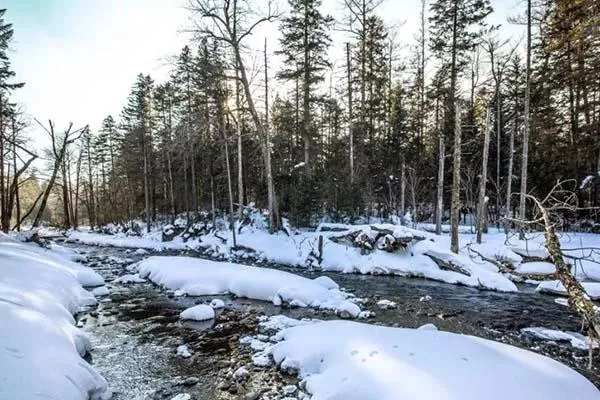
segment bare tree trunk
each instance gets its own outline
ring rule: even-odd
[[[265,36],[264,49],[264,63],[265,85],[265,123],[264,127],[265,135],[265,143],[266,163],[268,198],[271,222],[270,226],[271,232],[279,227],[279,218],[274,186],[273,181],[271,160],[270,139],[269,112],[269,102],[268,79],[267,41]]]
[[[353,128],[352,120],[353,116],[352,88],[351,75],[351,65],[350,48],[350,44],[346,43],[347,72],[348,84],[348,128],[350,152],[350,181],[352,185],[354,182],[354,151]]]
[[[508,166],[507,177],[506,196],[505,217],[505,221],[504,225],[505,233],[508,234],[509,230],[510,223],[509,219],[511,216],[512,185],[513,172],[514,154],[514,140],[518,125],[518,112],[516,107],[515,109],[514,122],[511,131],[510,129],[509,144],[509,153]]]
[[[524,106],[524,125],[522,149],[521,181],[519,211],[519,218],[525,221],[526,205],[527,184],[528,152],[530,129],[531,124],[530,107],[531,65],[531,23],[531,0],[527,0],[527,36],[526,40],[527,44],[526,49],[526,84]],[[522,241],[524,238],[524,230],[521,228],[519,236]]]
[[[400,192],[400,210],[403,215],[405,211],[405,200],[406,178],[406,171],[405,173],[406,165],[404,158],[401,165],[401,180],[400,185],[401,183]]]
[[[145,213],[146,231],[150,233],[151,217],[150,208],[149,175],[148,156],[146,140],[146,134],[145,129],[142,131],[142,135],[143,167],[143,175],[144,193]]]
[[[439,104],[436,104],[436,130],[438,134],[438,168],[437,185],[436,208],[436,234],[441,236],[442,230],[442,219],[444,210],[443,203],[444,179],[445,150],[444,136],[440,129],[439,122]]]
[[[484,140],[481,177],[479,187],[479,191],[477,213],[477,234],[476,239],[478,244],[482,242],[482,235],[485,229],[486,222],[486,218],[485,208],[487,207],[486,192],[487,175],[489,151],[490,144],[491,128],[490,126],[491,120],[489,107],[486,112],[486,116],[484,134]]]
[[[233,248],[237,248],[236,232],[234,218],[234,212],[232,183],[230,162],[229,157],[229,147],[227,138],[224,127],[222,125],[222,134],[224,145],[225,158],[227,175],[228,186],[229,208],[229,213],[230,229],[232,230],[233,240]]]
[[[237,182],[239,211],[239,218],[241,218],[243,209],[244,201],[243,169],[243,160],[242,131],[241,127],[242,121],[240,93],[239,68],[236,67],[236,114],[237,148]]]
[[[14,182],[14,194],[16,210],[16,227],[17,231],[21,231],[21,222],[20,224],[21,216],[20,194],[19,189],[19,175],[17,171],[17,159],[16,132],[17,132],[16,128],[15,119],[13,115],[12,122],[12,131],[13,135],[12,139],[13,143],[13,170],[15,171]]]
[[[460,174],[461,162],[461,141],[462,137],[461,126],[461,109],[460,104],[457,103],[455,107],[454,151],[453,158],[453,180],[451,206],[451,252],[458,253],[459,248],[458,229],[460,214],[460,186],[461,178]]]

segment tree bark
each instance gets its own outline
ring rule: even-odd
[[[490,111],[488,107],[486,115],[484,134],[484,141],[482,163],[482,169],[479,187],[479,191],[477,213],[477,233],[476,237],[477,243],[482,243],[482,235],[485,229],[486,218],[485,208],[487,207],[486,194],[487,173],[491,131]]]
[[[442,235],[442,219],[444,210],[443,205],[444,178],[445,150],[444,136],[439,125],[439,99],[436,108],[436,128],[438,136],[438,166],[437,185],[436,208],[436,235]]]
[[[453,162],[453,181],[451,207],[451,251],[457,254],[459,249],[458,230],[460,211],[460,186],[461,178],[460,174],[461,162],[461,141],[462,137],[461,126],[461,109],[460,104],[457,103],[455,109],[454,147]]]

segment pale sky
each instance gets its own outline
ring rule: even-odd
[[[117,119],[138,73],[149,73],[158,81],[165,79],[169,70],[167,58],[178,53],[189,38],[189,34],[183,33],[189,25],[189,12],[183,8],[187,0],[4,0],[1,8],[7,8],[5,20],[12,23],[15,31],[10,57],[18,80],[26,83],[25,87],[15,92],[14,99],[21,103],[29,115],[45,122],[50,118],[55,121],[58,129],[63,129],[71,120],[77,127],[89,124],[95,130],[106,115],[111,114]],[[406,46],[413,43],[418,24],[420,0],[386,0],[378,11],[389,25],[405,22],[398,30],[398,39]],[[523,5],[517,0],[491,0],[496,12],[490,22],[506,24],[506,16],[518,14]],[[272,51],[277,44],[277,27],[273,26],[257,32],[251,45],[260,49],[266,34]],[[342,0],[324,0],[324,10],[342,22]],[[32,126],[31,135],[37,144],[47,142],[40,139],[41,131]],[[510,27],[508,31],[514,36],[520,34],[520,28]],[[333,59],[341,57],[341,51],[335,49],[330,53]]]

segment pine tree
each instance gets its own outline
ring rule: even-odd
[[[333,18],[320,12],[322,0],[288,0],[291,11],[289,16],[283,19],[281,28],[282,32],[281,47],[276,53],[282,55],[284,68],[278,72],[278,77],[285,81],[292,81],[299,79],[301,83],[302,101],[302,112],[301,131],[304,143],[304,160],[306,173],[310,175],[313,169],[314,156],[311,155],[311,147],[314,141],[315,131],[313,111],[315,103],[318,99],[315,94],[315,87],[324,80],[325,71],[330,67],[327,54],[331,41],[328,31],[333,22]]]

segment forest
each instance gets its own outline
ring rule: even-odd
[[[377,12],[382,0],[343,0],[344,15],[336,20],[321,12],[321,1],[290,0],[285,13],[270,1],[258,12],[251,2],[198,0],[187,5],[194,19],[194,40],[173,57],[170,79],[157,83],[150,75],[138,74],[121,115],[106,116],[97,132],[80,126],[71,130],[25,119],[17,105],[11,103],[11,93],[23,83],[13,82],[8,50],[12,29],[2,12],[2,74],[0,143],[3,165],[0,178],[3,230],[11,229],[24,219],[37,225],[43,221],[68,227],[122,223],[140,217],[150,221],[175,217],[181,213],[236,213],[249,203],[269,213],[273,230],[281,226],[280,217],[286,217],[296,226],[315,226],[319,221],[350,222],[373,217],[389,218],[409,213],[416,222],[446,223],[452,217],[467,225],[479,206],[489,224],[501,225],[504,218],[527,214],[523,193],[545,196],[558,180],[571,181],[582,209],[598,206],[597,174],[600,169],[600,121],[598,4],[593,1],[524,1],[521,12],[505,22],[522,26],[523,36],[504,39],[503,28],[486,22],[493,11],[488,0],[422,1],[418,35],[413,38],[398,37],[395,26],[387,26]],[[265,37],[263,49],[248,49],[247,45],[258,25],[277,24],[282,40],[270,43]],[[39,150],[27,144],[26,126],[41,124],[53,140],[52,149]],[[596,219],[595,211],[581,212],[564,220],[569,224],[582,223],[588,228]],[[333,46],[345,48],[345,60],[333,60],[328,56]],[[45,172],[28,168],[36,155],[44,160]],[[332,43],[332,32],[343,31],[344,43]],[[269,65],[274,56],[281,60],[277,69]]]
[[[46,2],[49,9],[32,11],[22,0],[10,0],[0,15],[0,399],[139,400],[457,400],[596,400],[600,398],[600,31],[600,0],[182,0],[181,8],[163,0],[103,0]],[[150,39],[134,52],[125,36],[148,32],[154,11],[164,23],[175,7],[187,16],[184,45],[164,57],[167,71],[146,66],[143,57],[160,45]],[[18,97],[31,86],[70,114],[92,110],[100,120],[62,124],[55,115],[41,116],[43,101]],[[75,15],[94,36],[75,37],[65,21]],[[19,30],[41,43],[20,59]],[[98,62],[108,48],[117,69]],[[131,85],[118,95],[114,87],[124,75]],[[81,108],[63,105],[68,96],[82,102]],[[56,82],[40,84],[47,68]],[[99,100],[109,91],[114,110]],[[415,19],[405,21],[403,11],[417,10]],[[167,36],[167,24],[151,28]],[[93,86],[72,84],[83,76]],[[51,62],[34,62],[46,51]]]

